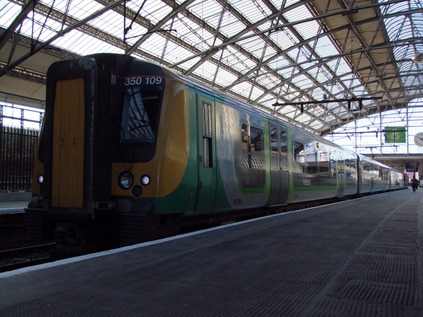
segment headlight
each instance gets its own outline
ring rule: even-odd
[[[44,180],[44,179],[43,175],[39,175],[37,178],[37,180],[38,184],[42,184]]]
[[[140,180],[141,184],[144,186],[146,186],[150,184],[150,177],[147,175],[143,175]]]
[[[119,186],[123,189],[127,189],[131,188],[134,182],[134,179],[132,173],[126,171],[121,173],[118,180],[119,184]]]

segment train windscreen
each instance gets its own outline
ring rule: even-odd
[[[124,94],[124,103],[121,130],[121,142],[136,143],[140,143],[149,146],[154,146],[156,142],[157,121],[160,111],[160,107],[161,93],[156,90],[149,90],[141,89],[141,87],[131,86],[133,87],[127,87]]]

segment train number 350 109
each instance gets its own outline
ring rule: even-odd
[[[129,77],[125,78],[125,86],[142,85],[158,85],[162,84],[163,78],[158,76],[144,76],[142,77]]]

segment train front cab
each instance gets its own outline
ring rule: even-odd
[[[107,232],[115,232],[111,227],[114,219],[113,209],[115,204],[110,196],[110,178],[112,143],[104,141],[112,139],[113,123],[109,118],[116,115],[111,107],[119,96],[115,95],[116,89],[110,89],[109,78],[105,72],[98,69],[97,63],[92,58],[83,58],[73,61],[54,63],[48,71],[46,106],[43,125],[40,135],[34,171],[33,198],[26,210],[27,224],[30,238],[34,240],[53,239],[53,231],[59,240],[71,245],[86,245],[87,249],[93,233],[89,225],[95,217],[97,224],[108,223]],[[111,238],[111,234],[101,238],[105,244]]]
[[[30,235],[33,240],[50,239],[53,231],[60,244],[88,247],[92,240],[95,245],[117,241],[121,246],[141,241],[159,232],[158,227],[163,227],[185,213],[208,212],[214,208],[217,172],[215,118],[215,101],[213,95],[195,88],[189,90],[185,82],[158,66],[140,61],[128,56],[102,54],[55,64],[49,69],[47,87],[47,101],[43,130],[41,134],[34,177],[33,199],[26,210]],[[144,230],[147,226],[152,230]]]
[[[165,74],[159,66],[138,61],[131,57],[103,54],[54,64],[50,68],[48,72],[46,108],[43,127],[40,137],[34,176],[33,198],[26,210],[27,224],[30,238],[34,240],[53,239],[53,231],[59,244],[89,250],[92,244],[99,248],[114,246],[121,240],[122,226],[124,222],[122,215],[137,213],[144,216],[152,212],[152,206],[157,200],[157,195],[165,195],[179,185],[184,174],[188,152],[187,140],[189,125],[182,122],[184,129],[180,130],[181,121],[186,120],[186,96],[184,92],[166,97],[169,103],[181,104],[177,111],[169,113],[160,109],[165,93]],[[159,132],[159,121],[162,114],[166,116],[163,126],[175,131],[177,123],[178,134],[163,128]],[[167,139],[174,146],[167,146],[160,136],[167,133],[174,136]],[[163,183],[159,181],[159,169],[169,175]]]

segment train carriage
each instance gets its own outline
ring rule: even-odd
[[[392,182],[401,186],[401,175],[392,173],[390,168],[349,151],[214,90],[175,74],[157,65],[123,55],[111,54],[98,54],[78,59],[55,63],[48,70],[46,108],[34,172],[33,198],[26,211],[30,237],[40,240],[55,235],[59,246],[74,247],[83,250],[129,244],[165,234],[177,229],[185,220],[200,216],[207,222],[218,214],[233,217],[246,210],[250,214],[266,208],[308,201],[333,198],[389,189]]]
[[[393,171],[393,169],[383,164],[361,155],[359,155],[359,167],[360,171],[359,188],[359,193],[362,194],[382,191],[391,189],[391,182],[390,171]]]
[[[408,183],[408,175],[403,175],[405,174],[401,172],[396,170],[391,169],[393,170],[390,170],[390,189],[394,190],[395,189],[402,189],[406,187]]]

